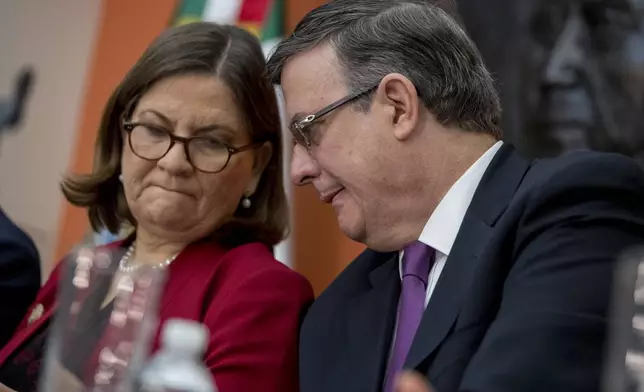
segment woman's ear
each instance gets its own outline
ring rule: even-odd
[[[260,180],[263,173],[269,163],[272,156],[273,150],[272,144],[269,142],[265,142],[263,145],[255,150],[255,155],[252,174],[251,181],[248,186],[246,193],[247,195],[251,195],[255,192]]]

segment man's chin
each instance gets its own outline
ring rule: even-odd
[[[338,217],[338,222],[340,229],[345,235],[347,237],[353,241],[361,243],[365,243],[366,237],[366,232],[363,225],[357,220],[352,220],[344,219],[340,214]]]

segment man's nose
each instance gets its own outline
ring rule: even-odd
[[[320,175],[320,169],[318,164],[311,156],[307,149],[298,144],[292,151],[290,177],[293,184],[300,186],[311,183],[312,179]]]

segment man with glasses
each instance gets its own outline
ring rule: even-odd
[[[414,370],[430,382],[437,392],[593,391],[598,390],[614,258],[621,252],[644,241],[644,175],[632,160],[620,156],[580,151],[555,159],[528,161],[502,140],[501,111],[496,87],[471,39],[449,15],[427,0],[335,0],[308,13],[292,34],[278,45],[268,62],[268,77],[282,88],[294,143],[291,178],[296,185],[313,185],[323,202],[333,205],[342,232],[369,248],[348,266],[312,306],[301,328],[300,375],[302,392],[395,390],[396,379],[403,369]]]

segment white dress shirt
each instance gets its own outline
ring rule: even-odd
[[[440,202],[428,220],[418,240],[435,249],[435,262],[429,273],[425,302],[425,308],[429,301],[448,258],[467,210],[473,198],[475,192],[486,170],[503,143],[499,141],[487,150],[452,186]],[[400,276],[402,281],[402,252],[401,250],[399,261]]]

